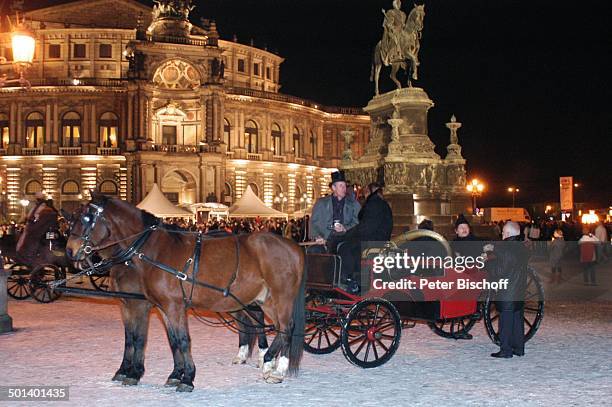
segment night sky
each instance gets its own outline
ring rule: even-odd
[[[444,156],[450,134],[444,125],[454,113],[463,124],[459,136],[468,165],[468,178],[477,177],[486,183],[487,189],[481,205],[511,205],[511,194],[505,191],[510,185],[519,186],[518,205],[558,200],[558,176],[573,175],[581,185],[575,198],[602,207],[612,205],[612,143],[610,69],[608,62],[611,52],[610,7],[607,1],[493,0],[425,0],[425,23],[421,43],[419,80],[415,85],[425,89],[435,104],[429,114],[429,131],[439,153]],[[369,82],[371,51],[382,34],[382,8],[391,8],[392,0],[198,0],[193,22],[201,17],[216,19],[222,38],[230,40],[234,32],[241,43],[249,43],[252,37],[256,46],[275,50],[286,59],[281,69],[282,92],[331,105],[364,106],[373,95],[373,85]],[[383,70],[382,90],[392,90],[387,70]],[[27,0],[27,5],[67,2]],[[402,9],[408,14],[414,1],[403,1]]]

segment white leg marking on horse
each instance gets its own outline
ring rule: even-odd
[[[259,368],[263,367],[264,361],[264,357],[268,349],[269,348],[262,348],[264,349],[259,349],[258,362],[258,363],[257,367]]]
[[[234,364],[242,364],[246,363],[248,356],[249,349],[249,345],[243,345],[239,347],[239,349],[238,354],[235,356],[232,362]]]
[[[289,360],[287,357],[281,356],[278,360],[276,365],[276,369],[267,376],[268,377],[264,376],[267,383],[277,384],[282,382],[288,369],[289,364]]]
[[[264,379],[267,380],[269,376],[272,372],[274,368],[274,361],[269,361],[271,362],[266,362],[263,364],[262,371]]]

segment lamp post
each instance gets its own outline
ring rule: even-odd
[[[6,74],[0,76],[0,88],[10,84],[18,82],[20,86],[30,88],[31,84],[25,77],[25,73],[32,63],[35,50],[36,41],[33,32],[25,25],[25,19],[21,20],[17,14],[16,19],[16,23],[13,27],[11,23],[11,42],[13,57],[13,61],[7,61],[5,57],[0,57],[0,65],[8,64],[12,64],[16,73],[20,76],[16,79],[8,79]]]
[[[304,193],[300,199],[300,209],[301,211],[305,211],[310,205],[312,201],[312,200],[308,195],[307,193]]]
[[[476,212],[476,197],[481,195],[484,190],[485,187],[483,183],[482,183],[477,179],[473,179],[466,187],[467,191],[471,193],[472,199],[472,207],[473,213],[475,216]]]
[[[29,204],[30,203],[29,200],[25,199],[21,199],[19,202],[22,207],[22,216],[25,220],[26,211],[26,208]]]
[[[281,191],[274,199],[274,202],[281,205],[281,212],[284,212],[284,205],[287,203],[288,199]]]
[[[514,209],[515,205],[515,196],[520,190],[519,188],[515,187],[508,187],[508,192],[511,192],[512,194],[512,206]]]

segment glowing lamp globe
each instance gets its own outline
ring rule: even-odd
[[[33,60],[35,49],[35,39],[32,34],[25,30],[16,30],[11,34],[12,40],[13,62],[19,64],[31,64]]]

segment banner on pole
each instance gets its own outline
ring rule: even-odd
[[[562,211],[569,211],[573,210],[573,177],[560,177],[560,206]]]

